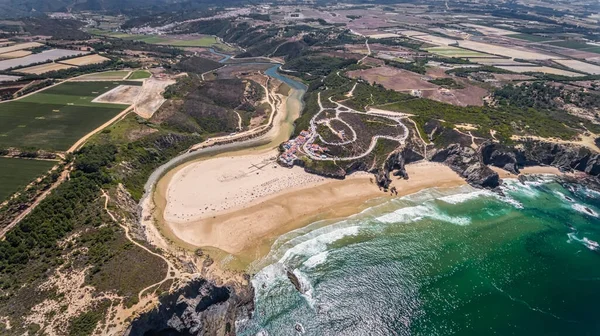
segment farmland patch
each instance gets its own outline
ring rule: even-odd
[[[75,80],[88,81],[97,81],[108,80],[106,81],[115,80],[121,80],[128,76],[130,72],[128,71],[106,71],[108,72],[103,72],[86,75],[80,77]]]
[[[31,54],[32,54],[32,52],[27,50],[17,50],[19,51],[7,52],[9,53],[0,54],[0,59],[8,59],[19,58],[27,56]]]
[[[469,49],[478,51],[483,53],[487,53],[497,55],[513,58],[523,59],[530,60],[541,60],[550,59],[554,57],[548,55],[529,50],[520,49],[516,47],[511,48],[502,46],[484,43],[472,41],[465,40],[463,41],[458,41],[459,46]]]
[[[425,50],[431,53],[436,54],[441,56],[452,57],[489,57],[493,55],[478,52],[471,50],[449,46],[445,47],[438,47],[426,48]]]
[[[569,77],[575,77],[582,76],[582,74],[577,73],[559,69],[549,67],[545,66],[498,66],[498,68],[510,71],[517,73],[533,73],[537,72],[542,73],[559,75]]]
[[[526,34],[511,34],[505,36],[509,37],[532,42],[539,42],[548,41],[552,39],[551,37],[545,37],[536,35]]]
[[[93,100],[94,103],[98,103],[125,104],[129,105],[135,103],[137,96],[141,93],[142,87],[140,86],[120,85],[105,93]]]
[[[134,80],[139,79],[143,79],[150,78],[151,76],[150,72],[143,70],[139,70],[132,72],[127,79]]]
[[[89,55],[61,61],[61,63],[76,66],[82,66],[92,64],[97,64],[105,62],[111,60],[108,58],[104,57],[100,55],[95,54],[93,55]]]
[[[19,70],[17,72],[21,73],[32,74],[42,74],[53,71],[57,71],[67,69],[73,68],[73,66],[59,63],[48,63],[46,64],[38,65],[25,68],[17,69]]]
[[[589,74],[593,74],[595,75],[600,74],[600,66],[595,65],[576,60],[554,60],[554,62],[575,70]]]
[[[120,85],[120,83],[92,82],[67,82],[16,101],[12,101],[0,104],[0,147],[32,147],[50,150],[63,151],[67,149],[79,139],[115,116],[127,107],[127,105],[92,103],[92,99]]]
[[[556,46],[584,51],[594,53],[600,53],[600,46],[593,45],[585,43],[586,42],[572,41],[557,41],[553,42],[548,43],[550,44]]]
[[[26,43],[22,43],[4,47],[0,48],[0,54],[2,54],[15,51],[29,49],[39,47],[43,45],[43,44],[36,42],[30,42]]]
[[[0,61],[0,70],[5,70],[11,68],[30,65],[31,64],[53,61],[60,58],[79,55],[88,53],[87,52],[71,50],[61,49],[52,49],[40,53],[18,58]]]
[[[0,157],[0,187],[0,202],[2,202],[14,193],[22,189],[35,179],[51,169],[56,163],[52,161],[33,160],[12,158],[8,158]]]

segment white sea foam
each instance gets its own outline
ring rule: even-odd
[[[489,197],[495,195],[492,192],[484,190],[478,190],[473,192],[467,193],[461,193],[442,197],[437,199],[446,203],[453,204],[458,204],[481,197]]]
[[[577,211],[584,214],[595,217],[599,217],[598,213],[588,207],[582,205],[577,203],[575,203],[571,205],[572,208]]]
[[[588,197],[595,198],[600,198],[600,192],[598,192],[598,191],[586,188],[585,191],[585,192]]]
[[[555,177],[552,175],[539,175],[535,181],[527,181],[523,182],[523,183],[516,179],[507,179],[503,180],[503,184],[500,188],[506,193],[512,194],[514,193],[531,198],[539,197],[540,191],[535,188],[536,187],[548,183],[555,181]]]
[[[573,232],[567,234],[569,239],[568,238],[568,242],[576,241],[587,247],[588,249],[593,250],[597,250],[600,248],[600,244],[598,242],[591,240],[586,237],[582,238],[584,239],[579,239]]]
[[[296,268],[293,272],[298,279],[301,290],[302,295],[306,300],[310,307],[314,309],[316,302],[314,296],[314,289],[310,281],[306,275]]]
[[[328,255],[328,251],[324,251],[315,255],[314,255],[305,261],[303,264],[306,268],[313,268],[323,263],[327,260]]]
[[[523,204],[516,200],[508,196],[498,196],[497,198],[503,202],[513,205],[515,208],[522,209],[524,208]]]
[[[400,209],[388,214],[375,218],[384,223],[407,223],[419,220],[425,218],[429,218],[459,225],[467,225],[470,223],[470,219],[466,217],[450,216],[444,213],[434,205],[430,203],[426,203],[425,205],[420,205],[412,207],[408,207]]]
[[[278,263],[285,264],[291,260],[295,256],[303,255],[304,256],[313,256],[321,252],[326,251],[327,245],[345,237],[355,235],[359,232],[359,226],[353,226],[340,228],[333,225],[332,226],[326,227],[310,232],[303,236],[291,240],[290,244],[300,240],[305,240],[286,250],[283,256]]]
[[[427,213],[432,210],[427,207],[422,205],[418,205],[420,206],[407,207],[399,209],[391,213],[386,214],[376,218],[378,221],[385,223],[391,223],[410,222],[419,220],[423,218]]]
[[[574,202],[574,200],[570,198],[568,198],[564,193],[555,190],[553,193],[563,200],[569,202]]]

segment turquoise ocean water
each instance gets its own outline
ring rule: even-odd
[[[540,176],[537,181],[523,184],[515,180],[505,180],[505,197],[466,186],[449,190],[430,189],[375,206],[344,220],[318,222],[280,237],[274,244],[270,255],[254,266],[259,270],[253,279],[256,295],[256,307],[253,319],[238,322],[241,335],[574,335],[600,335],[600,194],[576,184],[560,184],[551,176]],[[297,291],[286,275],[286,268],[300,279],[303,293]]]

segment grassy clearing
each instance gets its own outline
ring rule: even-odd
[[[132,72],[127,79],[133,80],[138,79],[143,79],[150,78],[151,76],[151,75],[148,71],[142,70],[138,70],[133,72]]]
[[[31,147],[43,149],[63,151],[67,149],[80,138],[116,115],[128,105],[91,103],[94,98],[112,89],[120,84],[119,82],[110,83],[106,82],[68,82],[19,100],[0,104],[0,147]]]
[[[0,202],[6,200],[9,196],[25,187],[29,183],[49,170],[57,162],[49,161],[35,160],[11,158],[6,158],[0,157]]]
[[[511,34],[505,36],[523,40],[524,40],[532,42],[541,42],[550,40],[553,38],[548,37],[544,37],[535,35],[527,34]]]

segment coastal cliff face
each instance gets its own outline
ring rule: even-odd
[[[486,188],[495,188],[499,186],[500,182],[498,174],[485,165],[479,152],[471,147],[462,147],[458,144],[452,144],[446,148],[435,153],[431,158],[432,161],[445,163],[452,169],[464,178],[469,184]]]
[[[245,286],[238,284],[220,287],[204,279],[197,279],[192,281],[184,287],[172,293],[161,298],[159,306],[150,312],[143,314],[133,321],[126,335],[137,336],[204,335],[236,335],[235,321],[249,318],[254,308],[254,290],[250,284]]]
[[[481,148],[481,156],[484,164],[487,164],[502,168],[518,175],[520,168],[533,165],[546,165],[556,167],[563,171],[577,171],[584,172],[592,176],[596,176],[600,175],[600,154],[596,153],[585,147],[571,144],[560,144],[537,141],[528,141],[512,147],[493,143],[485,143]]]

